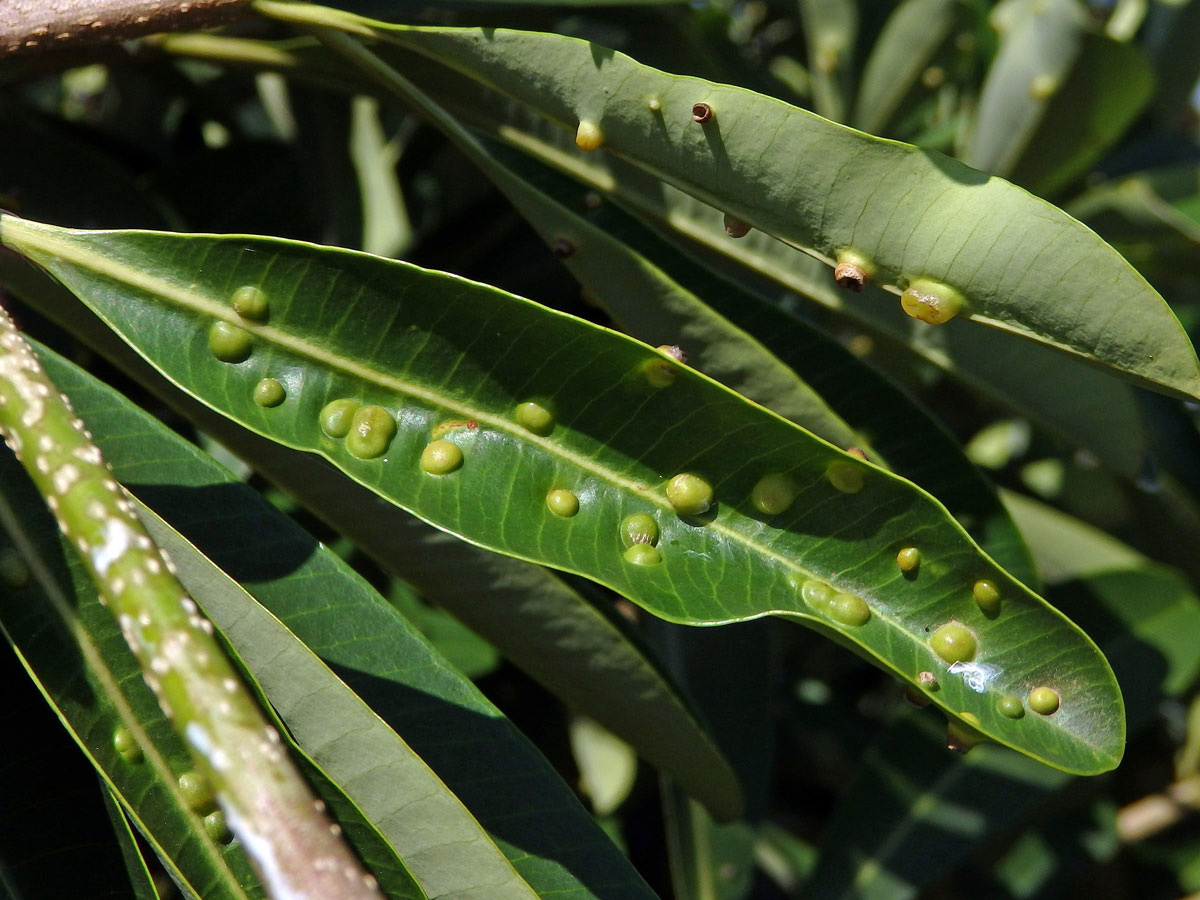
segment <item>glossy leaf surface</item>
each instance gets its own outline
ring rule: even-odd
[[[736,242],[726,234],[720,212],[611,155],[579,152],[560,128],[530,115],[512,100],[447,68],[435,68],[419,56],[397,48],[385,58],[402,69],[405,75],[462,118],[493,133],[506,142],[616,199],[620,204],[680,239],[705,269],[750,269],[790,291],[795,291],[876,333],[903,343],[926,360],[993,399],[1035,419],[1041,427],[1074,445],[1088,449],[1113,470],[1133,478],[1141,472],[1146,440],[1130,388],[1106,373],[1011,334],[974,328],[970,322],[952,321],[934,329],[903,314],[892,295],[872,285],[856,296],[836,288],[827,266],[756,230]]]
[[[737,818],[743,807],[737,778],[684,697],[636,630],[612,609],[611,599],[582,581],[574,584],[539,566],[483,550],[433,528],[330,468],[321,458],[271,442],[222,416],[170,385],[64,290],[27,266],[8,266],[3,270],[42,311],[75,332],[208,433],[215,436],[357,544],[388,571],[395,572],[495,644],[511,660],[580,713],[591,716],[633,744],[645,758],[673,777],[721,819]],[[256,571],[244,556],[260,524],[249,518],[243,527],[216,529],[221,541],[216,556],[230,572]],[[217,511],[205,512],[186,502],[170,507],[171,520],[178,526],[194,513],[209,535],[201,540],[191,527],[186,533],[213,555],[210,521]],[[298,611],[294,625],[314,647],[322,647],[323,632],[304,630],[309,618]],[[155,476],[167,482],[191,478],[182,460]],[[352,668],[371,671],[373,655],[352,653],[343,661]],[[269,584],[252,589],[260,599],[271,599]],[[208,464],[209,477],[226,479],[229,475]],[[333,639],[332,644],[344,652],[358,646]],[[284,579],[278,597],[295,596]],[[369,602],[362,607],[373,620],[380,614]],[[373,627],[384,629],[391,620],[384,615]],[[292,623],[290,615],[273,605],[273,610]],[[162,448],[154,456],[171,459]]]
[[[375,26],[349,17],[326,16],[327,24],[395,41],[512,96],[550,120],[575,128],[582,122],[595,127],[603,145],[653,175],[833,265],[844,250],[864,255],[878,267],[877,281],[898,292],[919,277],[953,287],[966,297],[964,316],[1088,360],[1155,389],[1184,396],[1200,396],[1200,365],[1190,341],[1160,296],[1132,267],[1085,226],[1014,186],[935,153],[864,135],[751,91],[660,72],[600,46],[561,36],[518,31]],[[296,9],[281,3],[262,3],[259,7],[285,18]],[[708,108],[710,117],[695,121],[695,109]]]
[[[695,623],[721,623],[775,612],[794,615],[908,680],[931,668],[945,673],[933,700],[955,714],[970,712],[987,734],[1048,762],[1078,772],[1104,771],[1119,759],[1123,742],[1121,700],[1105,660],[1082,632],[984,556],[934,499],[900,479],[845,454],[641,344],[463,279],[347,251],[261,238],[185,236],[146,232],[75,232],[4,217],[3,241],[50,269],[166,375],[227,415],[288,445],[320,452],[356,480],[449,530],[518,557],[546,562],[607,584],[664,618]],[[1043,682],[1058,685],[1064,698],[1060,712],[1015,724],[995,712],[993,693],[1024,693]],[[347,444],[321,430],[326,404],[342,399],[368,407],[375,431]],[[654,516],[661,536],[648,565],[632,563],[622,552],[619,524],[632,513]],[[975,632],[978,654],[952,673],[930,647],[930,634],[954,621]],[[781,473],[795,487],[795,503],[773,517],[748,502],[761,478]],[[269,297],[268,321],[245,319],[232,308],[234,293],[249,285]],[[445,475],[423,472],[421,456],[440,440],[462,461]],[[990,619],[972,599],[972,585],[982,578],[999,586],[1004,612]],[[515,407],[535,398],[555,411],[551,429],[519,425]],[[286,385],[288,401],[269,410],[254,403],[254,385],[267,375]],[[579,515],[559,518],[545,509],[548,490],[569,489],[580,499]],[[925,560],[916,579],[901,576],[895,553],[915,543]],[[674,497],[665,491],[676,473],[701,473]],[[831,591],[855,613],[847,618],[825,605]],[[1031,649],[1034,635],[1058,645],[1052,656]],[[221,337],[237,336],[233,354],[223,342],[210,350],[214,326]]]
[[[402,735],[438,777],[467,806],[508,860],[495,860],[501,871],[510,866],[536,895],[602,896],[608,888],[631,900],[649,897],[648,890],[529,742],[466,680],[433,651],[423,637],[339,559],[285,519],[216,463],[77,369],[47,357],[46,364],[94,428],[116,474],[206,554],[199,557],[180,536],[163,532],[187,559],[191,584],[211,602],[215,591],[244,600],[245,592],[211,569],[214,561],[236,576],[262,605],[234,612],[232,629],[250,628],[246,664],[267,646],[304,657],[306,687],[330,694],[368,727],[350,729],[321,703],[307,704],[296,696],[302,677],[269,673],[283,680],[279,702],[304,720],[297,724],[310,748],[319,747],[317,780],[333,779],[333,793],[324,797],[342,818],[346,832],[386,886],[399,896],[415,895],[411,887],[402,890],[384,865],[396,868],[397,852],[445,889],[496,873],[498,867],[458,867],[459,839],[480,840],[476,825],[430,812],[454,799],[430,795],[383,818],[368,817],[348,795],[365,790],[372,804],[385,804],[395,791],[374,785],[375,770],[340,785],[348,767],[369,767],[385,758],[394,777],[396,756],[363,754],[360,740],[388,741],[381,724]],[[503,766],[521,806],[515,814],[512,794],[497,789],[489,776]],[[317,663],[310,650],[339,676],[310,677]],[[435,818],[446,831],[431,832],[428,826]],[[362,719],[362,701],[374,711]]]
[[[828,830],[819,865],[803,895],[818,900],[899,900],[917,895],[919,887],[944,874],[988,839],[996,839],[1031,816],[1041,804],[1071,783],[1071,776],[1035,765],[1002,749],[984,744],[958,759],[942,753],[945,729],[935,716],[915,712],[887,730],[867,754],[861,775],[848,791]],[[1180,576],[1158,565],[1100,572],[1064,583],[1049,595],[1088,626],[1112,660],[1131,708],[1130,727],[1134,731],[1149,724],[1163,699],[1185,690],[1200,670],[1200,655],[1191,636],[1200,625],[1200,603]]]

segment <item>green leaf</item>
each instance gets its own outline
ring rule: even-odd
[[[1164,301],[1124,259],[1079,222],[999,178],[991,178],[936,153],[864,135],[751,91],[660,72],[600,46],[561,36],[518,31],[387,26],[268,0],[259,0],[258,9],[310,25],[329,25],[401,44],[514,97],[549,120],[584,130],[577,139],[582,148],[602,145],[644,170],[832,265],[845,252],[857,253],[877,267],[876,280],[897,293],[924,278],[935,298],[958,291],[965,297],[964,316],[1102,366],[1153,389],[1183,396],[1200,396],[1200,367],[1190,341]],[[694,121],[696,108],[710,110],[703,125]]]
[[[845,116],[854,70],[854,52],[858,35],[858,9],[854,0],[799,0],[800,16],[807,44],[809,64],[813,82],[813,96],[817,113],[826,118],[841,122]]]
[[[1035,765],[1000,748],[983,744],[961,758],[948,757],[939,749],[943,733],[934,716],[915,712],[885,731],[866,755],[862,772],[844,796],[826,834],[818,867],[802,896],[815,899],[902,900],[1026,818],[1048,798],[1071,783],[1070,776]],[[1200,626],[1200,603],[1182,578],[1167,568],[1150,564],[1098,573],[1063,584],[1049,596],[1086,625],[1111,659],[1129,703],[1131,731],[1147,726],[1154,718],[1163,698],[1186,690],[1200,671],[1200,649],[1192,637]]]
[[[620,897],[646,898],[648,890],[534,748],[473,686],[433,651],[419,633],[332,553],[318,545],[200,451],[73,366],[47,356],[43,359],[58,384],[70,392],[78,411],[93,430],[115,473],[223,570],[236,575],[270,613],[253,606],[251,612],[268,625],[279,619],[375,711],[369,717],[373,729],[383,721],[403,737],[481,822],[512,865],[539,895],[558,892],[588,899],[615,885]],[[420,804],[409,804],[408,816],[368,825],[393,828],[414,824],[403,854],[434,853]],[[490,776],[498,766],[510,774],[507,790],[498,790]],[[451,867],[449,876],[469,878],[480,874]],[[301,710],[308,716],[324,716],[320,706]],[[378,791],[368,780],[353,787]],[[363,765],[370,759],[361,757],[349,763]],[[342,821],[352,837],[351,821]]]
[[[128,892],[130,882],[119,859],[118,850],[104,813],[97,779],[28,676],[16,652],[0,638],[0,683],[5,701],[0,709],[0,732],[9,740],[0,764],[0,791],[4,812],[0,819],[0,896],[29,900],[44,897],[73,896],[86,900],[120,896]],[[11,571],[14,550],[0,531],[0,573]],[[22,594],[4,581],[0,574],[0,592]],[[79,880],[79,871],[89,873],[85,883]]]
[[[1027,3],[1004,31],[1000,50],[985,80],[975,121],[964,159],[969,165],[1005,177],[1043,196],[1053,195],[1085,172],[1128,128],[1153,94],[1153,75],[1137,48],[1091,31],[1085,9],[1075,0],[1053,0],[1047,3]]]
[[[947,65],[966,52],[964,48],[954,48],[952,41],[957,33],[971,35],[970,30],[959,30],[972,23],[966,0],[906,0],[896,6],[884,26],[865,64],[851,122],[855,128],[874,134],[882,134],[889,130],[889,124],[900,118],[930,93],[931,87],[921,81],[933,82],[939,76],[926,73],[936,69],[944,79]]]
[[[827,337],[798,318],[775,309],[732,280],[704,271],[702,261],[675,249],[620,209],[606,208],[597,195],[585,196],[580,205],[577,186],[496,142],[475,138],[418,88],[354,42],[343,38],[329,43],[439,125],[458,147],[493,180],[591,295],[632,335],[652,342],[681,343],[694,367],[834,444],[845,447],[858,445],[879,460],[862,434],[878,435],[885,448],[884,461],[949,504],[960,521],[969,520],[984,549],[1026,584],[1037,585],[1028,554],[989,484],[963,459],[955,441],[912,400]],[[835,408],[857,423],[857,433],[803,379],[819,384]],[[595,207],[589,217],[576,211],[579,205]]]
[[[163,900],[149,870],[147,862],[138,843],[132,822],[122,806],[119,799],[108,789],[104,787],[104,801],[120,848],[120,852],[133,889],[133,896],[138,900]]]
[[[1105,465],[1132,479],[1142,472],[1146,440],[1129,386],[1094,368],[1082,366],[1052,350],[1000,331],[982,331],[958,320],[933,329],[903,314],[892,296],[872,285],[856,296],[835,288],[825,265],[756,230],[736,242],[726,234],[721,213],[611,155],[580,153],[557,127],[522,114],[515,102],[448,69],[438,69],[420,57],[397,48],[386,58],[402,68],[406,76],[466,120],[479,125],[514,146],[612,196],[624,206],[688,242],[691,255],[707,270],[744,266],[786,288],[799,293],[889,339],[901,342],[927,360],[986,396],[1036,420],[1040,427],[1094,453]]]
[[[984,555],[937,502],[908,482],[846,455],[644,345],[481,285],[362,254],[266,238],[185,236],[148,232],[76,232],[4,217],[3,242],[47,267],[166,375],[227,415],[288,445],[319,452],[353,478],[448,530],[509,554],[588,575],[670,620],[714,624],[781,612],[796,617],[907,680],[933,669],[943,674],[933,700],[956,715],[969,711],[985,733],[1056,766],[1083,773],[1107,770],[1119,760],[1123,744],[1121,699],[1105,661],[1085,635]],[[1025,694],[1038,684],[1055,684],[1064,699],[1060,712],[1015,723],[995,711],[993,692]],[[930,645],[939,628],[955,621],[974,632],[978,656],[952,672]],[[658,549],[639,543],[637,563],[622,552],[620,525],[631,514],[653,515],[660,533]],[[346,442],[328,436],[328,404],[337,399],[367,410]],[[785,477],[778,516],[757,511],[749,499],[763,478]],[[255,403],[255,384],[265,376],[286,384],[286,401],[271,409]],[[564,518],[546,509],[547,492],[561,489],[576,493],[581,512]],[[1003,612],[983,611],[971,597],[978,581],[994,583]],[[916,579],[899,572],[895,554],[916,545],[923,560]],[[267,322],[234,311],[257,290],[268,300]],[[536,400],[556,411],[550,423],[516,408]],[[1032,634],[1057,646],[1055,655],[1033,650]]]
[[[589,715],[633,744],[646,759],[670,774],[722,820],[740,816],[742,800],[738,781],[674,682],[662,670],[652,650],[623,617],[613,611],[609,597],[583,583],[570,585],[544,568],[477,548],[431,527],[334,471],[317,456],[292,450],[265,439],[219,415],[170,385],[62,288],[24,265],[6,267],[5,277],[46,314],[74,331],[210,434],[215,435],[370,554],[382,567],[404,578],[498,647],[502,653],[581,714]],[[186,469],[170,469],[157,477],[170,482],[190,479]],[[191,503],[172,509],[172,523],[195,512]],[[348,662],[353,668],[370,670],[373,656]],[[255,529],[247,525],[240,543],[251,544]],[[218,508],[201,517],[201,523],[221,512]]]
[[[200,817],[190,810],[177,783],[178,775],[192,770],[190,757],[143,680],[140,667],[129,650],[114,617],[98,601],[95,589],[72,547],[65,543],[40,497],[13,456],[6,450],[0,453],[0,527],[8,531],[33,576],[25,588],[0,590],[0,618],[6,638],[18,648],[24,666],[77,744],[105,781],[122,799],[139,831],[144,835],[181,888],[207,900],[242,900],[263,896],[241,844],[219,845],[205,833]],[[128,731],[137,747],[138,761],[127,762],[113,744],[118,728]]]

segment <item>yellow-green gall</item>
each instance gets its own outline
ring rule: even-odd
[[[253,339],[250,333],[240,327],[224,321],[216,321],[210,327],[208,335],[208,346],[211,353],[220,361],[230,363],[240,363],[250,356],[253,345]]]
[[[652,359],[647,361],[642,365],[641,370],[644,377],[651,386],[657,388],[666,388],[673,384],[678,376],[678,370],[666,360],[660,359]]]
[[[227,824],[224,812],[219,809],[203,817],[203,826],[205,831],[213,841],[222,844],[230,841],[232,836]]]
[[[324,434],[333,439],[340,439],[346,437],[351,429],[354,415],[361,405],[358,401],[350,399],[339,399],[327,403],[322,409],[319,415],[320,426]]]
[[[254,400],[260,406],[267,408],[278,407],[286,398],[286,390],[278,380],[268,377],[260,380],[256,385],[254,391]]]
[[[690,473],[681,473],[672,478],[666,486],[666,497],[677,513],[682,516],[694,516],[702,514],[712,506],[714,494],[711,484],[700,476]]]
[[[31,577],[29,568],[23,557],[15,548],[7,547],[0,550],[0,583],[13,590],[25,588],[30,583]]]
[[[1010,695],[1001,695],[996,698],[995,705],[998,712],[1005,717],[1012,719],[1019,719],[1023,717],[1025,713],[1023,704],[1018,697]]]
[[[828,616],[835,621],[841,624],[854,627],[863,625],[870,619],[870,609],[867,603],[859,596],[848,593],[838,593],[830,600],[826,609]]]
[[[269,306],[266,294],[259,287],[247,285],[239,288],[233,293],[232,302],[233,309],[244,319],[260,322],[268,319]]]
[[[836,593],[831,586],[818,581],[806,581],[801,588],[801,598],[812,608],[819,611],[824,611]]]
[[[548,492],[546,499],[547,508],[556,515],[565,518],[573,517],[579,510],[579,501],[577,496],[571,491],[564,489],[555,489]]]
[[[1001,597],[999,590],[993,581],[981,579],[975,582],[972,589],[973,597],[981,610],[988,618],[993,618],[999,614],[1001,605],[1000,601]]]
[[[118,755],[128,764],[137,764],[143,760],[143,750],[130,730],[122,726],[115,729],[113,735],[113,746]]]
[[[980,724],[978,717],[971,713],[965,711],[958,714],[961,721],[952,719],[948,721],[947,734],[947,749],[966,754],[973,747],[986,740],[985,736],[976,729]]]
[[[920,565],[921,557],[919,549],[915,547],[906,547],[897,552],[897,565],[900,570],[905,573],[910,573],[916,571]]]
[[[517,405],[515,412],[515,418],[518,424],[524,428],[540,436],[548,435],[553,429],[555,424],[555,418],[552,412],[544,406],[534,401],[528,401]]]
[[[826,471],[826,478],[834,488],[843,493],[857,493],[863,488],[865,479],[862,468],[849,462],[836,461]]]
[[[768,515],[777,515],[786,511],[795,501],[797,494],[797,487],[794,481],[786,475],[775,473],[762,477],[751,491],[751,502],[758,511]]]
[[[633,565],[642,566],[653,566],[659,564],[662,560],[661,554],[655,547],[645,543],[639,543],[631,546],[624,551],[623,557],[625,561]]]
[[[977,648],[976,638],[972,632],[963,626],[955,622],[951,622],[938,629],[932,636],[929,644],[936,654],[947,663],[964,662],[972,660]]]
[[[905,314],[930,324],[942,324],[955,317],[965,307],[965,298],[956,288],[928,279],[920,278],[912,281],[901,296],[901,304]]]
[[[855,251],[846,249],[838,252],[834,275],[835,281],[840,287],[853,292],[861,292],[867,284],[877,276],[877,266],[873,260]]]
[[[594,122],[586,120],[581,120],[577,130],[575,143],[579,149],[588,152],[598,149],[603,143],[603,135],[599,126]]]
[[[1029,706],[1033,711],[1042,715],[1051,715],[1059,709],[1060,703],[1059,693],[1048,687],[1038,687],[1030,692],[1028,700]]]
[[[372,459],[382,456],[387,450],[397,431],[397,422],[392,413],[383,407],[372,405],[360,407],[353,415],[350,429],[346,437],[345,445],[348,452],[359,459]]]
[[[655,519],[648,514],[640,513],[628,516],[620,524],[620,536],[624,546],[628,547],[638,544],[656,545],[659,539],[660,529]]]
[[[437,440],[430,443],[423,449],[420,459],[420,466],[422,470],[431,475],[445,475],[456,471],[463,463],[463,454],[460,448],[452,442],[447,440]]]
[[[211,808],[214,802],[214,796],[210,785],[206,777],[199,772],[191,771],[181,775],[178,780],[178,786],[184,804],[189,808],[197,812]]]

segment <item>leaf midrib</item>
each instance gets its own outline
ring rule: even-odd
[[[294,337],[276,327],[246,320],[227,306],[186,290],[178,285],[82,247],[52,232],[86,235],[105,234],[47,226],[6,215],[0,218],[2,242],[15,248],[32,247],[110,279],[163,298],[183,308],[230,323],[296,355],[405,396],[416,398],[465,418],[474,419],[496,431],[536,445],[551,456],[638,497],[673,516],[675,509],[662,495],[545,438],[519,428],[505,418],[471,407],[424,387],[339,356],[310,341]],[[715,519],[704,527],[745,548],[751,554],[774,562],[790,572],[830,584],[834,581],[794,562]],[[802,617],[843,634],[837,623],[798,609],[776,608],[733,619],[707,622],[714,625],[772,615]],[[909,644],[928,651],[926,644],[877,604],[870,609],[892,633],[903,635]],[[496,289],[447,273],[379,257],[379,262],[400,268],[413,268],[438,277],[492,291]],[[974,726],[1001,744],[1018,747],[1023,754],[1058,768],[1023,742],[1014,742],[980,726]],[[846,635],[849,640],[884,667],[905,679],[910,678],[874,649]],[[1069,742],[1089,747],[1098,756],[1108,756],[1084,736],[1047,722]],[[354,251],[274,238],[282,244],[303,245],[320,251],[353,256],[367,255]],[[835,451],[839,449],[762,407],[761,412]],[[395,502],[370,483],[339,469],[388,501]],[[729,390],[698,372],[688,369],[691,374],[709,382],[725,393]],[[902,480],[877,467],[872,467],[876,476]],[[234,236],[195,234],[186,237],[220,239]],[[548,315],[575,318],[552,309],[539,307]],[[279,442],[304,452],[314,452],[313,448]],[[974,546],[967,534],[959,528],[960,538]],[[934,699],[948,713],[956,717],[958,713]],[[947,527],[956,528],[957,524],[945,514]],[[515,302],[530,303],[514,295],[506,295]],[[936,506],[939,502],[926,494],[926,502]],[[96,309],[97,315],[109,323],[107,315]],[[187,387],[171,379],[180,389],[192,393]],[[155,232],[128,232],[150,236]],[[616,332],[612,333],[624,340],[632,340]]]

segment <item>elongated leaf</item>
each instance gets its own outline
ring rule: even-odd
[[[943,732],[933,716],[914,713],[887,730],[867,755],[862,774],[845,795],[825,837],[820,863],[802,895],[820,900],[835,897],[845,900],[903,900],[983,845],[1028,817],[1040,804],[1070,783],[1070,775],[1046,770],[1001,749],[983,744],[961,759],[947,758],[939,749]],[[1183,580],[1170,570],[1152,564],[1091,574],[1079,580],[1064,582],[1052,598],[1087,624],[1113,662],[1130,705],[1131,731],[1151,723],[1163,697],[1185,690],[1200,669],[1200,651],[1192,637],[1200,626],[1200,603]]]
[[[396,49],[386,59],[403,67],[404,74],[461,117],[484,128],[518,148],[615,197],[623,205],[691,243],[692,255],[707,269],[729,266],[746,267],[908,347],[976,390],[1036,420],[1041,427],[1077,446],[1089,449],[1110,468],[1133,479],[1142,472],[1146,441],[1129,387],[1098,370],[1082,366],[1050,349],[1002,332],[983,331],[956,320],[934,329],[903,315],[891,295],[871,285],[855,296],[835,288],[825,265],[755,230],[738,242],[726,235],[720,212],[616,158],[599,153],[581,154],[557,127],[535,119],[502,94],[478,85],[451,69],[435,67],[419,56]]]
[[[433,651],[419,633],[333,554],[319,546],[204,454],[74,367],[48,357],[44,359],[58,384],[70,391],[80,412],[86,417],[119,478],[171,518],[173,524],[225,570],[236,574],[264,605],[328,665],[431,765],[451,790],[466,803],[523,878],[541,895],[553,893],[585,898],[607,896],[644,900],[651,894],[538,753],[476,689]],[[403,854],[431,853],[439,841],[421,826]],[[499,766],[507,773],[506,789],[500,792],[491,776]],[[439,877],[473,877],[471,872],[450,872]],[[398,820],[373,824],[400,828],[403,815]],[[408,813],[422,822],[419,803]],[[352,821],[342,822],[353,836]]]
[[[241,844],[220,845],[205,832],[200,817],[190,810],[176,779],[193,768],[188,753],[161,711],[156,698],[142,680],[140,667],[128,648],[112,615],[99,604],[92,583],[70,547],[63,543],[56,524],[12,455],[5,450],[0,455],[0,528],[7,530],[30,570],[31,579],[25,587],[0,591],[0,620],[6,637],[20,650],[22,662],[79,747],[107,783],[123,799],[139,831],[147,838],[183,890],[206,900],[246,900],[263,896]],[[119,729],[126,733],[122,740],[131,761],[126,761],[113,743]],[[57,618],[56,607],[70,614],[67,626]]]
[[[872,286],[851,300],[833,285],[823,264],[755,231],[740,242],[728,239],[720,212],[612,157],[597,153],[582,154],[557,126],[533,118],[513,100],[415,54],[395,48],[385,56],[411,80],[460,117],[600,191],[611,193],[620,203],[688,243],[705,271],[724,266],[748,267],[785,288],[797,292],[911,348],[929,362],[998,402],[1036,420],[1043,429],[1093,453],[1108,467],[1133,479],[1141,473],[1146,442],[1129,387],[1095,369],[1078,365],[1054,351],[1002,332],[985,332],[958,321],[932,330],[902,314],[891,296]],[[299,77],[350,90],[357,74],[348,69],[336,75],[335,61],[309,47],[299,52],[283,52],[273,45],[205,36],[182,36],[169,42],[173,52],[246,65],[280,67]],[[378,90],[371,81],[362,78],[357,91]]]
[[[949,504],[958,518],[970,520],[984,549],[1018,578],[1036,587],[1036,577],[1025,549],[990,487],[961,455],[956,444],[917,404],[817,330],[769,305],[731,280],[711,276],[694,257],[679,252],[619,209],[594,210],[589,219],[575,209],[579,191],[567,181],[493,141],[480,142],[418,88],[354,42],[344,38],[329,43],[438,124],[469,158],[487,173],[595,299],[634,336],[652,342],[682,343],[695,367],[836,445],[868,447],[864,432],[886,443],[884,460]],[[835,408],[858,424],[858,435],[803,379],[819,382]]]
[[[1079,222],[1000,179],[989,177],[933,152],[866,136],[747,90],[659,72],[603,47],[561,36],[518,31],[388,26],[270,0],[259,0],[258,9],[313,25],[326,24],[400,43],[510,95],[554,122],[582,128],[582,146],[605,146],[655,176],[831,264],[847,251],[860,254],[876,266],[878,282],[898,292],[920,278],[951,287],[965,296],[964,316],[1074,355],[1158,390],[1185,396],[1200,396],[1200,364],[1188,338],[1162,299],[1124,259]]]
[[[485,886],[491,897],[531,900],[537,896],[480,825],[411,748],[275,617],[256,603],[250,595],[160,519],[148,513],[147,526],[156,542],[169,552],[188,591],[223,634],[278,713],[295,742],[348,797],[406,862],[426,896],[468,898]],[[412,883],[404,894],[396,887],[388,895],[424,896]]]
[[[1124,132],[1151,97],[1154,78],[1137,48],[1091,31],[1084,7],[1075,0],[1053,0],[1047,3],[1027,3],[1005,31],[1000,51],[988,74],[964,159],[971,166],[1008,178],[1043,196],[1051,195],[1085,172]]]
[[[147,232],[76,232],[4,217],[2,241],[48,268],[169,377],[234,419],[291,446],[318,451],[360,482],[445,528],[507,553],[588,575],[671,620],[713,624],[777,612],[796,616],[908,680],[932,669],[944,673],[934,700],[956,715],[968,711],[984,732],[1043,760],[1079,773],[1106,770],[1121,757],[1123,727],[1121,699],[1104,659],[1083,633],[981,553],[939,504],[909,483],[853,458],[634,341],[465,280],[366,255],[264,238],[184,236]],[[1040,684],[1053,684],[1063,695],[1058,713],[1012,722],[994,708],[996,693],[1024,695]],[[658,550],[640,543],[630,559],[622,555],[621,522],[632,513],[653,516],[660,535]],[[975,635],[953,673],[932,648],[940,628],[955,623]],[[332,437],[327,405],[338,399],[365,410],[346,442]],[[783,507],[764,500],[761,513],[749,498],[764,477],[786,478]],[[1003,608],[985,613],[971,598],[977,581],[992,581]],[[579,503],[579,514],[560,516],[546,509],[550,491],[570,491]],[[256,403],[256,381],[274,377],[285,397],[274,407]],[[916,579],[897,569],[896,552],[915,544],[923,560]],[[229,303],[237,292],[269,305],[242,317]],[[555,418],[524,419],[524,404],[538,401],[556,410]],[[1052,656],[1032,649],[1034,634],[1059,648]]]
[[[856,0],[800,0],[799,7],[807,44],[816,111],[826,118],[838,121],[843,120],[847,109],[854,69],[854,52],[858,34],[858,10]]]
[[[80,898],[105,898],[128,893],[130,883],[117,855],[117,847],[107,823],[97,779],[24,670],[17,654],[6,644],[0,642],[0,678],[5,702],[0,710],[0,733],[10,740],[0,764],[0,792],[4,811],[0,819],[0,896],[27,898],[74,895]],[[0,572],[13,572],[15,551],[0,531]],[[0,591],[16,593],[20,590],[0,578]],[[79,870],[90,872],[86,885],[78,881]]]
[[[497,645],[505,655],[580,713],[590,715],[635,745],[644,757],[670,774],[721,819],[737,818],[743,805],[737,779],[688,704],[638,633],[612,609],[608,597],[582,583],[571,586],[542,567],[479,549],[433,528],[330,469],[320,458],[275,444],[217,414],[169,384],[61,288],[27,266],[8,266],[5,274],[48,315],[71,329],[207,432],[215,435],[373,556],[387,570],[397,573]],[[244,552],[261,526],[251,523],[240,530],[220,528],[222,548]],[[338,659],[351,668],[370,671],[376,660],[371,654]],[[161,480],[187,480],[188,468],[182,462],[157,476]],[[191,503],[171,507],[171,519],[177,526],[195,512]],[[293,626],[319,647],[322,632],[307,633],[302,616]],[[198,522],[209,528],[215,510],[199,515]],[[229,478],[210,466],[211,478]],[[292,590],[282,585],[280,595],[291,598]],[[155,459],[169,456],[158,447]],[[187,535],[200,542],[193,527]],[[343,642],[333,642],[344,653]]]
[[[120,850],[133,890],[133,896],[138,900],[162,900],[161,895],[149,870],[148,864],[137,841],[133,824],[118,800],[106,787],[104,793],[105,806],[109,814],[113,828],[120,846]]]
[[[961,0],[904,0],[890,15],[866,62],[850,125],[869,133],[880,134],[914,102],[914,97],[928,92],[930,87],[920,88],[922,76],[944,52],[947,44],[967,19],[967,4]]]

